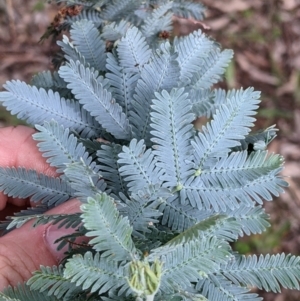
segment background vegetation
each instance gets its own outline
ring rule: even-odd
[[[225,48],[230,48],[234,50],[235,54],[234,60],[227,70],[226,77],[223,85],[227,88],[235,88],[253,86],[262,92],[263,103],[258,116],[257,129],[264,128],[276,123],[280,130],[279,136],[271,145],[271,151],[282,154],[286,159],[286,167],[283,174],[289,177],[290,188],[276,201],[266,205],[267,211],[271,216],[272,226],[266,234],[255,236],[247,237],[235,246],[243,253],[271,253],[284,251],[300,255],[300,146],[300,5],[297,0],[254,0],[250,1],[242,0],[202,0],[208,8],[204,24],[192,24],[181,20],[178,24],[177,30],[181,32],[187,32],[194,28],[200,28],[216,39]],[[8,79],[18,79],[29,82],[33,74],[40,71],[53,68],[51,62],[52,56],[57,47],[53,41],[48,40],[38,44],[40,38],[53,19],[58,9],[55,5],[50,5],[41,0],[27,0],[25,5],[23,0],[1,0],[0,5],[0,87]],[[285,300],[295,301],[300,299],[300,292],[284,292],[280,295],[265,294],[265,299],[278,301]],[[0,108],[0,126],[11,124],[18,124],[18,120],[8,115],[4,110]]]

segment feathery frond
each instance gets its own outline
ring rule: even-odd
[[[100,34],[98,30],[95,26],[92,21],[83,19],[83,20],[73,23],[70,32],[73,43],[78,50],[85,59],[85,62],[89,64],[90,67],[94,67],[97,70],[105,71],[106,56],[105,49],[105,42],[100,38]]]
[[[0,292],[0,300],[3,301],[42,301],[40,300],[58,301],[58,299],[54,296],[49,296],[48,297],[47,292],[44,292],[32,291],[25,283],[23,284],[20,283],[15,287],[14,288],[10,286],[6,288],[3,292]]]
[[[111,290],[119,289],[128,290],[128,286],[126,277],[124,274],[124,266],[123,266],[112,260],[108,260],[102,256],[98,252],[93,255],[91,252],[86,252],[83,256],[79,254],[72,257],[66,264],[66,268],[64,272],[64,277],[73,283],[77,286],[82,286],[83,290],[89,289],[91,293],[96,292],[99,294],[101,294]]]
[[[17,198],[27,198],[29,197],[31,201],[36,202],[42,202],[43,204],[47,204],[47,206],[57,205],[62,203],[68,200],[72,197],[74,192],[70,186],[67,182],[60,178],[49,177],[44,174],[38,173],[34,170],[28,170],[24,168],[0,168],[0,187],[1,191],[6,194],[10,197]]]
[[[212,49],[204,59],[202,64],[198,71],[195,74],[191,80],[191,85],[196,89],[205,89],[210,88],[216,83],[220,80],[225,71],[225,69],[229,64],[233,56],[233,51],[226,49],[222,51],[218,49]]]
[[[262,197],[266,200],[272,200],[272,194],[277,196],[283,191],[282,187],[286,187],[288,184],[278,176],[283,162],[281,156],[275,155],[266,158],[266,152],[254,152],[247,160],[246,151],[242,153],[233,153],[228,157],[218,161],[213,168],[205,170],[191,181],[184,184],[182,190],[180,191],[182,200],[188,199],[192,206],[196,206],[200,209],[203,207],[208,209],[212,206],[215,212],[226,211],[226,207],[231,209],[238,208],[240,204],[253,207],[255,202],[262,205]],[[243,168],[243,177],[233,175],[239,168]],[[220,172],[219,176],[216,175]]]
[[[39,149],[43,154],[44,157],[48,157],[47,161],[51,166],[55,166],[57,169],[58,174],[62,172],[67,168],[67,164],[74,163],[78,161],[83,160],[86,166],[90,166],[90,169],[97,170],[95,162],[92,162],[92,158],[88,156],[88,154],[82,144],[78,142],[77,138],[72,134],[70,134],[70,130],[61,126],[54,121],[49,122],[51,123],[45,122],[44,126],[37,125],[36,127],[40,132],[33,134],[33,140],[40,141],[37,145]]]
[[[253,293],[249,293],[249,289],[234,284],[223,276],[221,275],[215,275],[211,274],[206,278],[200,280],[197,284],[195,288],[199,291],[206,297],[210,300],[217,301],[261,301],[262,299],[257,294]]]
[[[132,193],[129,199],[122,195],[120,195],[122,202],[127,205],[120,207],[120,213],[124,216],[128,217],[130,223],[133,229],[133,235],[140,238],[144,238],[145,233],[151,233],[150,227],[151,228],[153,224],[158,223],[158,219],[162,214],[158,209],[159,205],[165,202],[165,199],[169,196],[169,192],[163,189],[158,186],[149,186],[147,190],[146,186],[143,190],[140,190],[136,193]]]
[[[120,261],[132,258],[134,258],[136,252],[135,247],[131,238],[132,228],[130,227],[128,219],[120,216],[115,206],[113,199],[104,193],[96,195],[95,199],[89,197],[86,204],[81,205],[82,215],[82,220],[86,229],[89,230],[86,234],[87,237],[94,237],[89,242],[96,251],[102,252],[101,256],[110,259],[108,260]]]
[[[106,24],[103,28],[101,35],[102,38],[109,41],[116,41],[120,39],[125,35],[127,31],[130,26],[130,24],[129,22],[125,20],[121,20],[120,22],[114,22]]]
[[[178,81],[180,71],[176,59],[177,55],[173,51],[172,47],[169,42],[167,42],[160,45],[160,47],[153,56],[151,60],[144,67],[141,73],[141,77],[138,81],[134,98],[132,105],[133,110],[130,114],[130,122],[133,127],[134,137],[140,140],[144,139],[147,146],[150,142],[150,120],[151,102],[154,97],[155,99],[155,92],[159,92],[164,89],[170,91],[174,86],[174,82]]]
[[[256,255],[250,256],[238,256],[236,259],[229,262],[220,269],[221,274],[237,285],[254,286],[267,291],[281,292],[280,286],[291,289],[300,289],[299,283],[300,277],[299,271],[300,269],[300,257],[294,256],[290,254],[286,255],[283,252],[282,254],[272,255],[260,255],[258,258]]]
[[[146,37],[149,44],[151,43],[153,46],[157,46],[154,42],[159,33],[163,31],[170,32],[172,29],[172,14],[170,10],[171,10],[172,6],[172,2],[166,2],[160,6],[152,11],[152,13],[144,20],[144,24],[142,25],[141,30],[144,36]]]
[[[161,167],[166,173],[159,178],[164,184],[164,186],[171,189],[180,190],[182,184],[191,173],[192,166],[185,161],[191,154],[191,149],[190,140],[193,135],[193,127],[192,122],[195,118],[194,114],[190,113],[191,105],[183,88],[180,89],[173,89],[170,94],[165,89],[161,94],[157,93],[155,94],[156,98],[153,101],[151,116],[151,126],[153,129],[151,133],[153,137],[151,140],[154,144],[154,153],[158,161],[157,166]]]
[[[88,20],[92,22],[96,28],[98,28],[103,24],[103,20],[98,10],[89,7],[86,9],[82,9],[80,13],[80,14],[73,16],[69,17],[69,15],[65,20],[63,26],[66,27],[68,26],[69,27],[74,23],[83,20]],[[98,0],[97,2],[100,4],[100,3]],[[81,5],[84,5],[82,2]],[[93,6],[93,4],[89,5],[92,6]],[[86,5],[86,0],[85,3]]]
[[[57,43],[61,48],[64,54],[64,57],[68,62],[73,61],[79,61],[84,65],[86,65],[86,63],[85,59],[81,54],[79,50],[71,43],[68,37],[64,35],[62,41],[58,41]]]
[[[119,154],[119,158],[118,162],[119,166],[119,172],[126,182],[128,187],[129,191],[136,192],[146,187],[151,186],[158,184],[163,173],[162,169],[158,165],[157,159],[154,156],[154,152],[150,149],[146,150],[146,147],[143,140],[137,142],[137,139],[132,139],[128,147],[123,146],[122,150]]]
[[[75,299],[74,297],[78,294],[82,292],[82,288],[78,285],[73,284],[69,280],[64,277],[64,270],[62,265],[55,267],[57,266],[50,267],[40,266],[40,271],[34,272],[32,277],[27,281],[27,285],[30,286],[31,291],[37,291],[41,293],[46,292],[49,296],[53,295],[60,300],[70,301]]]
[[[195,151],[194,155],[195,157],[194,161],[197,166],[199,171],[211,166],[210,159],[226,155],[230,150],[230,148],[239,145],[239,140],[244,138],[250,131],[250,127],[252,127],[255,120],[252,116],[256,114],[256,110],[258,107],[260,93],[254,92],[252,88],[249,88],[245,90],[233,90],[227,93],[227,103],[220,106],[213,118],[213,120],[206,125],[202,127],[202,132],[199,132],[191,142]]]
[[[192,1],[179,0],[175,0],[172,4],[172,12],[177,16],[188,19],[188,18],[192,18],[198,20],[202,20],[204,16],[204,12],[205,10],[204,6],[200,3]]]
[[[59,93],[61,97],[70,98],[70,92],[67,88],[67,83],[59,76],[57,72],[44,71],[38,73],[32,77],[31,81],[31,85],[34,86],[39,89],[39,88],[43,88],[47,91],[51,89],[52,91],[57,92]]]
[[[102,144],[100,149],[97,152],[99,171],[101,175],[107,184],[107,188],[109,189],[116,195],[121,192],[125,194],[127,191],[126,184],[124,180],[121,176],[119,170],[120,165],[118,162],[119,157],[118,156],[122,149],[122,146],[118,144]]]
[[[118,139],[123,139],[125,140],[129,138],[131,134],[131,130],[127,119],[121,108],[112,97],[110,92],[103,88],[102,79],[98,77],[98,73],[94,73],[93,69],[85,68],[79,61],[75,62],[71,61],[67,65],[60,68],[59,74],[65,81],[69,83],[67,86],[72,90],[72,92],[87,111],[93,116],[95,116],[96,120],[109,132],[114,135]]]
[[[206,57],[211,50],[216,46],[213,41],[206,36],[201,30],[193,32],[186,36],[179,38],[175,37],[174,42],[174,46],[175,50],[178,54],[177,60],[179,64],[180,70],[180,79],[182,84],[186,85],[190,83],[192,79],[197,73],[200,69]]]
[[[142,1],[140,0],[112,0],[114,1],[109,1],[109,2],[105,7],[104,11],[101,13],[101,17],[106,20],[111,21],[118,21],[122,19],[124,17],[129,17],[127,16],[135,10],[135,9],[139,7]]]
[[[228,245],[218,239],[209,237],[202,236],[198,241],[191,241],[184,244],[179,244],[175,246],[170,246],[166,245],[154,250],[149,256],[149,260],[152,260],[158,257],[164,264],[164,271],[162,275],[160,289],[164,292],[174,292],[181,288],[183,289],[191,286],[191,282],[196,282],[205,277],[206,275],[218,270],[221,264],[227,262],[230,255]]]
[[[4,92],[0,92],[0,97],[4,106],[20,119],[24,120],[33,125],[42,125],[45,121],[49,122],[54,119],[60,124],[78,132],[82,132],[84,137],[88,137],[100,135],[101,131],[101,128],[98,123],[91,116],[87,115],[85,110],[75,101],[62,98],[60,96],[57,92],[53,92],[51,89],[47,91],[42,88],[38,89],[34,86],[30,86],[23,82],[17,81],[6,82],[5,88],[8,90]]]
[[[147,43],[145,38],[142,34],[137,27],[132,27],[127,30],[125,35],[118,43],[117,48],[117,52],[121,68],[122,67],[128,69],[132,72],[141,71],[143,67],[149,60],[152,54],[152,52]]]
[[[111,86],[110,90],[117,103],[121,106],[123,110],[126,117],[128,118],[131,110],[133,98],[134,91],[138,80],[140,76],[138,72],[133,71],[134,68],[127,68],[121,67],[118,61],[117,57],[110,53],[108,53],[107,58],[107,63],[106,68],[110,71],[106,73],[106,78],[108,79]]]
[[[87,201],[86,200],[87,196],[95,197],[97,193],[104,192],[107,186],[103,179],[101,179],[101,175],[96,172],[95,169],[85,164],[85,163],[81,158],[79,161],[67,165],[66,169],[64,170],[64,174],[67,178],[70,184],[74,191],[74,196],[78,198],[83,202]],[[98,171],[98,165],[97,168]]]

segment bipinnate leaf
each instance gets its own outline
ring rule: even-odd
[[[87,237],[93,237],[89,242],[95,250],[101,252],[101,257],[109,258],[108,260],[120,261],[127,260],[135,256],[136,250],[131,237],[132,228],[129,224],[128,218],[120,216],[113,199],[104,193],[96,195],[96,198],[88,198],[87,203],[81,205],[83,225],[88,231],[86,234]]]
[[[158,162],[156,165],[162,168],[166,172],[160,178],[164,186],[172,190],[180,190],[180,187],[187,177],[193,173],[191,165],[187,162],[187,158],[191,155],[191,149],[190,140],[194,134],[192,122],[195,117],[191,112],[191,105],[183,88],[177,89],[174,88],[169,94],[165,89],[161,93],[155,93],[156,99],[153,99],[151,118],[152,123],[150,125],[153,130],[151,132],[154,151],[153,152]]]
[[[46,291],[42,292],[36,291],[31,290],[29,286],[24,283],[19,283],[17,286],[13,287],[9,286],[5,288],[3,292],[0,292],[0,300],[3,301],[42,301],[40,300],[58,301],[58,299],[54,296],[49,296]]]
[[[200,280],[197,284],[195,288],[199,291],[206,297],[210,300],[217,301],[233,301],[231,300],[240,301],[260,301],[263,299],[257,295],[259,294],[254,293],[250,293],[250,289],[233,283],[222,275],[214,275],[212,274],[205,278]]]
[[[68,83],[67,87],[69,88],[83,106],[102,126],[105,129],[117,138],[127,140],[131,134],[131,129],[128,121],[120,105],[116,103],[111,94],[102,86],[104,85],[103,81],[93,69],[87,68],[78,61],[70,61],[69,63],[61,67],[59,71],[60,76]]]
[[[37,291],[41,293],[45,292],[50,296],[55,296],[59,300],[74,300],[76,295],[80,293],[83,290],[80,286],[70,282],[63,274],[64,273],[64,269],[62,265],[58,266],[50,267],[40,266],[40,271],[35,271],[32,277],[25,283],[29,286],[32,291]]]
[[[123,145],[122,152],[119,153],[119,158],[118,162],[119,166],[119,172],[126,182],[128,187],[129,191],[133,192],[137,192],[149,186],[154,185],[159,183],[160,177],[163,173],[162,169],[157,166],[157,160],[154,156],[154,152],[150,149],[146,149],[146,147],[143,140],[139,141],[139,143],[136,139],[132,139],[128,147]]]
[[[73,23],[70,32],[73,43],[80,53],[85,59],[85,62],[89,64],[90,67],[94,67],[97,70],[105,71],[105,67],[106,56],[105,49],[105,41],[100,38],[100,34],[98,30],[92,21],[84,19]]]
[[[257,287],[266,291],[281,292],[281,287],[300,290],[299,280],[300,282],[300,257],[282,253],[283,254],[269,255],[271,254],[256,256],[257,255],[249,256],[238,256],[233,260],[228,262],[228,264],[223,266],[219,272],[234,283],[238,285],[244,285]]]
[[[78,139],[72,134],[71,134],[69,129],[59,125],[55,120],[50,122],[45,122],[44,126],[35,125],[38,131],[40,132],[33,134],[33,139],[40,142],[36,145],[40,148],[38,149],[43,153],[43,157],[48,157],[47,162],[52,166],[56,167],[58,173],[61,173],[66,169],[67,165],[82,160],[86,166],[90,166],[91,170],[97,170],[95,162],[92,162],[92,158],[90,157],[82,143],[78,143]]]
[[[58,205],[68,200],[72,197],[74,192],[69,183],[64,180],[60,178],[49,177],[44,174],[38,173],[34,170],[28,170],[24,168],[15,168],[0,168],[0,188],[7,196],[15,198],[29,198],[33,202],[42,202],[43,204],[47,204],[47,206]]]
[[[75,255],[67,261],[65,270],[64,271],[64,277],[73,283],[77,286],[82,286],[83,290],[88,290],[92,293],[94,292],[98,292],[98,294],[102,294],[108,291],[112,291],[116,289],[120,289],[119,294],[121,294],[124,290],[128,289],[127,281],[124,270],[124,266],[120,265],[115,261],[109,259],[102,256],[98,252],[94,254],[88,251],[83,255],[79,254]]]
[[[160,289],[164,292],[175,292],[186,287],[190,287],[192,282],[196,282],[203,278],[208,274],[213,272],[219,270],[222,263],[226,263],[232,255],[230,253],[230,247],[225,242],[214,237],[209,237],[203,236],[197,241],[192,240],[186,243],[181,243],[174,245],[165,245],[152,251],[148,258],[149,261],[157,258],[164,263]]]
[[[14,115],[32,125],[42,125],[46,121],[56,120],[59,124],[81,133],[86,137],[92,137],[101,133],[101,128],[99,128],[99,124],[82,108],[78,102],[61,97],[58,93],[50,89],[44,90],[48,87],[44,87],[39,89],[37,87],[28,85],[23,82],[13,80],[4,85],[7,91],[0,92],[0,99],[3,105]]]

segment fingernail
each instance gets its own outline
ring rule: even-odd
[[[76,229],[70,228],[66,228],[62,227],[60,228],[59,229],[57,225],[49,225],[45,230],[43,235],[45,244],[48,249],[53,256],[59,261],[64,258],[65,253],[68,249],[68,244],[67,244],[62,248],[58,250],[57,249],[58,245],[59,247],[60,241],[56,243],[56,239],[57,240],[63,236],[74,233]]]

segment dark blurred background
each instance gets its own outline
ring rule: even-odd
[[[272,226],[265,234],[243,238],[235,246],[241,253],[264,253],[284,252],[300,255],[300,72],[300,0],[212,0],[202,0],[207,8],[206,18],[200,28],[209,27],[205,31],[219,42],[225,48],[232,48],[235,53],[234,59],[228,68],[222,86],[226,88],[236,88],[253,86],[257,90],[261,91],[262,104],[258,114],[256,128],[265,128],[275,123],[280,130],[277,139],[273,141],[270,147],[270,151],[282,154],[285,158],[286,162],[283,173],[290,185],[286,192],[272,202],[265,203],[266,209],[271,216]],[[53,55],[57,48],[51,39],[38,43],[41,37],[59,9],[53,4],[49,5],[43,0],[20,0],[0,0],[0,89],[7,80],[18,79],[29,83],[33,75],[40,71],[52,69],[51,60]],[[300,301],[300,292],[290,292],[283,290],[282,294],[276,295],[269,293],[264,294],[264,300],[271,301]],[[0,126],[19,123],[19,121],[0,108]],[[180,31],[186,32],[191,30],[191,25],[182,21]]]

